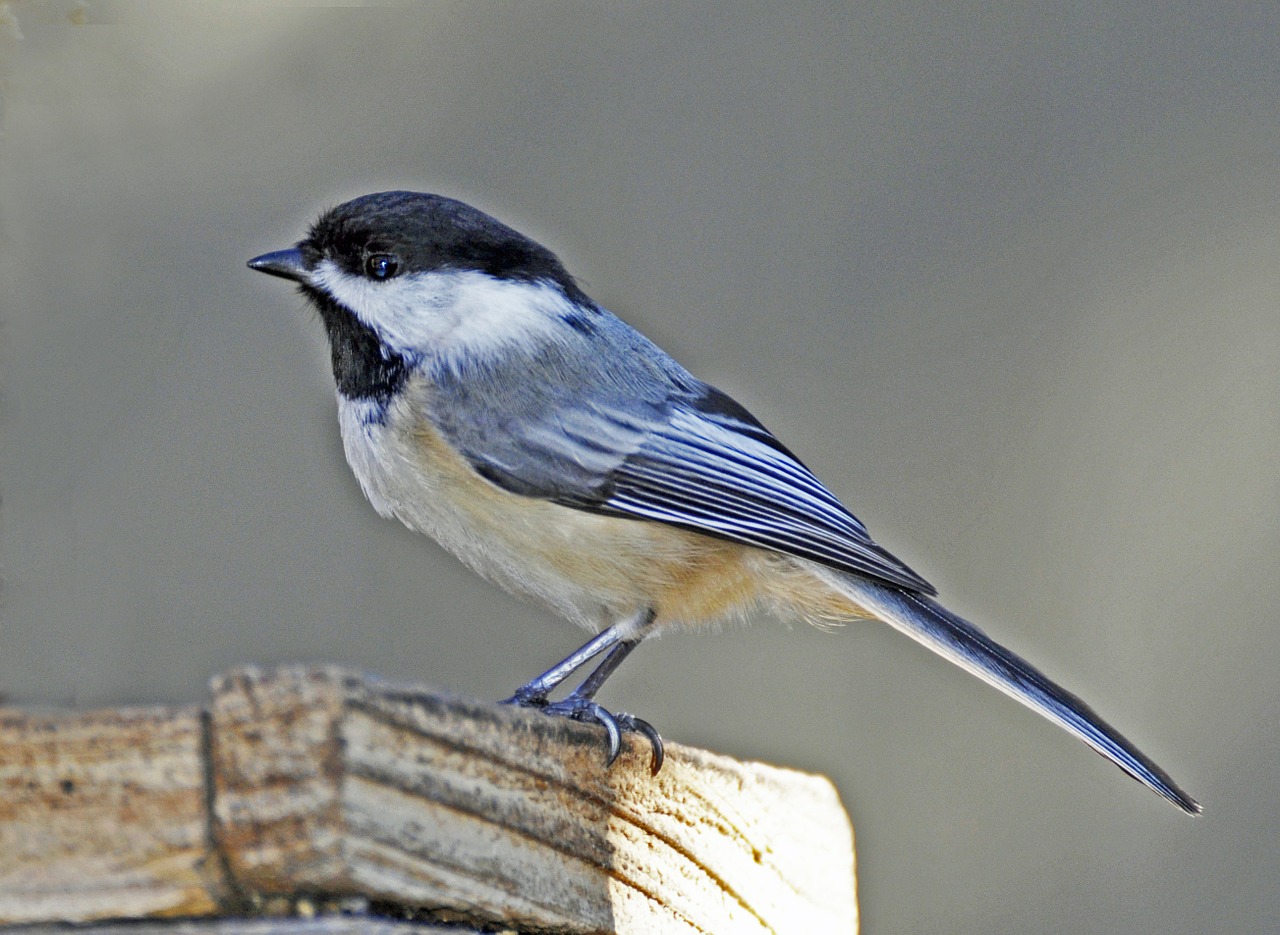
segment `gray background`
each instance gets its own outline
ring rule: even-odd
[[[316,318],[286,286],[244,269],[247,257],[292,243],[320,209],[369,190],[411,186],[466,198],[556,248],[593,295],[748,405],[815,469],[885,544],[936,583],[949,603],[1089,699],[1206,803],[1205,817],[1188,819],[1051,726],[883,626],[824,633],[778,623],[669,637],[641,650],[610,685],[604,701],[649,716],[669,738],[832,775],[857,828],[866,932],[1260,932],[1280,927],[1278,473],[1280,390],[1280,28],[1273,4],[586,4],[535,2],[494,6],[467,1],[359,10],[251,5],[13,3],[0,47],[1,130],[0,688],[16,701],[87,705],[199,699],[208,675],[237,662],[326,660],[497,698],[577,644],[582,634],[480,582],[429,543],[372,514],[341,459],[325,350]]]

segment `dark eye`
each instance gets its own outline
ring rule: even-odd
[[[366,257],[364,267],[365,274],[371,279],[385,280],[393,277],[398,273],[399,260],[394,254],[376,253]]]

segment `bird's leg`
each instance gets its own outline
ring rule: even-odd
[[[630,730],[641,734],[649,740],[652,751],[652,772],[655,776],[663,765],[664,747],[661,737],[651,723],[639,717],[623,712],[612,714],[593,701],[594,696],[606,680],[641,641],[644,637],[637,637],[620,642],[611,649],[602,661],[574,691],[561,702],[555,703],[573,709],[585,709],[589,714],[588,719],[602,723],[610,735],[610,765],[620,752],[620,731]],[[584,719],[572,709],[569,716]]]
[[[608,677],[620,666],[622,662],[642,641],[642,636],[621,641],[610,649],[598,666],[572,691],[571,696],[592,700]]]
[[[609,737],[609,766],[618,757],[621,747],[621,731],[628,730],[640,733],[649,740],[652,750],[652,771],[655,775],[661,767],[664,757],[663,743],[656,729],[647,721],[626,713],[613,714],[594,701],[594,697],[607,679],[643,639],[654,618],[653,610],[645,610],[636,622],[624,626],[616,625],[603,631],[564,660],[521,688],[505,702],[530,707],[537,707],[548,715],[568,717],[580,721],[598,723],[606,729]],[[605,659],[562,701],[550,702],[547,696],[573,672],[606,650]],[[630,633],[624,639],[622,632]]]
[[[501,702],[527,707],[540,707],[546,704],[550,694],[575,671],[603,652],[615,646],[621,638],[619,627],[615,625],[605,629],[556,665],[521,687],[509,698]]]

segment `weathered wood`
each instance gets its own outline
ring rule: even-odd
[[[0,921],[201,915],[215,911],[225,889],[217,861],[210,861],[200,711],[191,709],[127,709],[80,714],[32,714],[0,709]]]
[[[177,921],[150,923],[106,923],[70,928],[59,924],[35,924],[2,929],[8,935],[485,935],[478,930],[448,925],[382,919],[361,915],[349,916],[331,916],[312,919],[216,919],[200,921]]]
[[[0,921],[212,914],[265,898],[352,897],[425,910],[438,920],[563,932],[853,932],[856,926],[851,828],[832,785],[821,778],[672,745],[660,776],[650,776],[648,744],[629,736],[619,762],[605,768],[603,732],[595,727],[359,677],[336,668],[297,667],[270,671],[246,668],[215,679],[204,732],[196,710],[41,716],[9,712],[0,729]],[[64,779],[100,792],[69,803]]]

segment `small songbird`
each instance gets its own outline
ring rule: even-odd
[[[294,281],[318,311],[329,338],[345,455],[372,507],[439,542],[478,573],[513,593],[533,599],[597,633],[584,646],[515,692],[508,702],[604,726],[614,760],[623,730],[640,732],[651,742],[655,773],[662,764],[662,742],[651,724],[632,715],[610,713],[594,700],[603,682],[647,635],[675,625],[698,626],[760,610],[824,625],[869,617],[887,623],[1053,721],[1189,814],[1201,809],[1166,773],[1077,698],[934,599],[934,587],[870,538],[865,526],[763,425],[729,395],[698,380],[661,349],[587,296],[551,251],[467,204],[440,195],[395,191],[362,196],[326,212],[296,246],[249,260],[250,268]],[[549,699],[556,687],[596,658],[596,667],[562,700]]]

